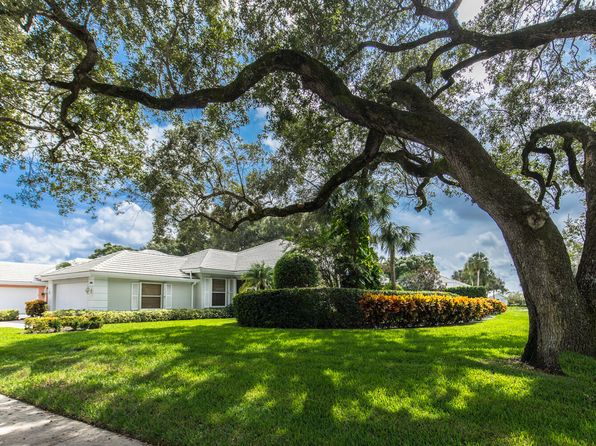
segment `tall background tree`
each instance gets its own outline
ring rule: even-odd
[[[377,236],[377,240],[382,248],[389,254],[389,269],[391,288],[396,290],[396,254],[409,255],[414,251],[417,242],[419,238],[419,234],[413,231],[407,226],[400,226],[391,221],[385,222],[381,225]]]
[[[489,258],[483,252],[478,252],[471,255],[467,260],[462,269],[454,272],[452,276],[455,279],[473,286],[484,286],[488,291],[499,290],[505,291],[505,285],[503,280],[497,276],[490,266]]]
[[[65,213],[86,200],[92,207],[108,193],[127,191],[147,197],[154,206],[157,228],[169,227],[194,218],[204,218],[233,230],[244,222],[314,211],[323,207],[337,188],[365,170],[392,183],[398,196],[416,198],[418,210],[428,205],[427,192],[465,193],[497,223],[511,252],[527,302],[531,328],[522,360],[547,370],[559,371],[558,354],[567,350],[596,356],[596,133],[592,130],[594,73],[591,46],[596,29],[596,12],[587,0],[496,0],[487,2],[476,19],[463,23],[459,18],[460,0],[344,0],[288,2],[278,0],[209,2],[152,0],[128,2],[37,0],[0,0],[0,145],[2,170],[22,167],[21,190],[12,198],[35,205],[47,194],[54,196]],[[573,190],[584,194],[586,203],[586,237],[575,277],[561,234],[548,212],[559,205],[560,195]],[[169,121],[173,126],[163,147],[148,151],[144,144],[147,118]],[[267,123],[256,141],[246,142],[240,135],[255,108],[267,111]],[[487,82],[475,83],[465,72],[484,64]],[[277,138],[279,148],[273,151],[263,142]]]
[[[398,282],[405,290],[437,290],[441,288],[442,284],[440,280],[440,273],[434,261],[434,255],[427,253],[419,255],[411,255],[397,258],[395,270]]]

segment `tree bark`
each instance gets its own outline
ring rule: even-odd
[[[515,264],[528,307],[530,326],[528,341],[521,359],[533,366],[554,373],[560,373],[559,356],[564,350],[596,356],[596,326],[587,300],[581,298],[573,274],[570,261],[560,232],[543,207],[530,197],[524,189],[496,167],[490,156],[467,130],[460,126],[452,129],[452,142],[443,149],[445,157],[453,174],[462,186],[463,190],[473,198],[476,203],[492,217],[502,232]]]
[[[392,290],[396,290],[396,284],[395,263],[395,250],[392,246],[392,248],[390,248],[390,274],[391,286]]]
[[[595,322],[596,324],[596,139],[592,138],[586,142],[584,157],[584,182],[586,198],[586,235],[583,249],[576,277],[577,285],[582,299],[586,301]]]

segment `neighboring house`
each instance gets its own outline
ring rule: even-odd
[[[470,285],[454,279],[441,275],[439,279],[443,287],[443,288],[467,286],[471,286]]]
[[[35,277],[45,272],[53,270],[53,265],[9,262],[0,262],[0,310],[17,309],[21,314],[25,314],[25,302],[30,300],[39,299],[46,300],[46,284]]]
[[[229,304],[241,285],[241,276],[255,263],[263,262],[272,267],[290,245],[287,241],[276,240],[238,252],[209,249],[185,256],[174,256],[151,250],[137,251],[121,251],[79,264],[42,274],[39,278],[48,284],[48,301],[50,309],[134,310],[162,308],[196,308],[223,307]]]

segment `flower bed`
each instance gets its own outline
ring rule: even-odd
[[[353,289],[323,288],[295,288],[241,293],[234,297],[234,308],[239,325],[261,327],[306,328],[383,328],[446,325],[480,320],[490,315],[501,313],[506,310],[506,306],[496,299],[458,297],[451,295],[432,292],[384,291],[372,291]]]

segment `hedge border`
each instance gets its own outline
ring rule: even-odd
[[[44,313],[44,317],[78,316],[95,317],[99,318],[104,324],[143,322],[151,322],[177,320],[212,319],[233,317],[233,309],[229,306],[224,308],[186,309],[164,309],[128,311],[78,310],[64,310],[48,311]]]
[[[477,320],[504,310],[506,306],[496,299],[459,297],[438,292],[386,291],[374,291],[355,289],[325,288],[301,288],[257,291],[238,294],[234,298],[234,307],[238,323],[243,326],[285,328],[380,328],[406,326],[439,325]],[[384,298],[414,304],[413,310],[420,311],[438,304],[446,308],[465,306],[469,314],[479,316],[475,318],[468,317],[464,311],[463,316],[432,320],[428,317],[420,317],[419,321],[405,318],[406,323],[399,322],[397,318],[387,317],[391,320],[386,324],[380,316],[375,319],[367,316],[362,302],[368,296],[374,296],[380,300]],[[483,305],[487,306],[488,311],[479,312],[473,309]],[[390,301],[385,311],[392,308]]]

